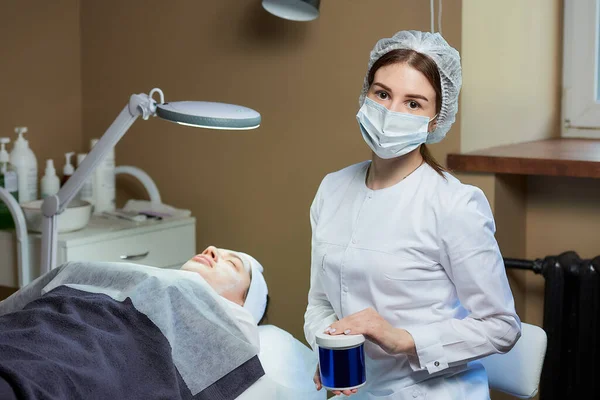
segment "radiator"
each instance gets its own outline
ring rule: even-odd
[[[547,351],[542,372],[539,391],[541,400],[592,399],[600,399],[600,257],[583,260],[574,251],[569,251],[556,256],[550,256],[532,261],[508,258],[504,258],[505,267],[530,270],[545,277],[545,289],[543,326],[548,338]]]

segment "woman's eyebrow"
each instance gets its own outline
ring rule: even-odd
[[[411,98],[421,99],[427,102],[429,102],[429,101],[425,96],[417,94],[408,94],[404,97]]]
[[[391,93],[392,91],[393,93],[392,89],[385,85],[379,82],[374,82],[373,85],[375,85],[379,86],[385,90]]]

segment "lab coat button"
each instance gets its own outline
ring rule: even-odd
[[[412,392],[412,396],[413,398],[417,398],[420,394],[419,391],[416,390]]]
[[[434,364],[435,367],[439,367],[440,363],[437,361],[435,361]]]
[[[352,243],[355,244],[357,243],[357,240],[356,239],[352,239]]]

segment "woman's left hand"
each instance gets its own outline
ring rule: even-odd
[[[346,317],[334,323],[324,331],[330,335],[351,334],[363,334],[366,338],[380,346],[383,350],[392,355],[403,353],[408,354],[416,354],[415,345],[414,341],[410,333],[406,330],[394,327],[372,308],[371,307]]]

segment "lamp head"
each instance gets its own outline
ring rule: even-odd
[[[190,101],[181,101],[156,104],[156,115],[163,119],[180,124],[197,127],[216,129],[235,130],[246,130],[258,128],[261,122],[261,115],[255,110],[242,106],[230,104],[214,102]]]
[[[270,13],[281,18],[296,21],[311,21],[319,17],[320,0],[262,0],[262,7]]]

